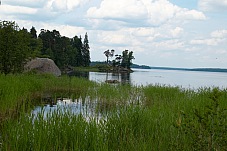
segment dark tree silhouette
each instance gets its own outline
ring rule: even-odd
[[[107,57],[107,62],[106,60],[107,64],[109,64],[109,58],[112,57],[113,57],[115,50],[112,49],[111,52],[108,48],[108,50],[104,51],[105,56]]]

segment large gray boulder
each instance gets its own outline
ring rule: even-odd
[[[25,66],[25,71],[29,71],[34,70],[39,73],[48,73],[56,75],[54,76],[59,76],[61,75],[61,71],[60,70],[54,62],[54,61],[48,58],[35,58],[28,62],[27,63]]]

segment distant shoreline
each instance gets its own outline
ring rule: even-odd
[[[210,72],[227,72],[227,69],[219,68],[194,68],[190,69],[186,68],[177,68],[163,67],[152,67],[149,69],[153,69],[168,70],[173,70],[188,71],[195,71]]]
[[[132,63],[131,68],[140,69],[152,69],[167,70],[171,70],[186,71],[194,71],[209,72],[221,72],[225,73],[226,72],[227,74],[227,69],[221,68],[182,68],[166,67],[156,67],[144,65],[133,64]],[[105,64],[105,62],[92,62],[91,65],[101,64]]]
[[[227,72],[227,69],[219,68],[190,68],[192,69],[188,68],[179,68],[163,67],[157,67],[143,66],[144,65],[137,67],[138,66],[134,66],[131,68],[144,69],[152,69],[167,70],[171,70],[186,71],[195,71],[210,72]]]

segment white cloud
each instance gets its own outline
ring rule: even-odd
[[[180,27],[171,28],[173,27],[164,26],[166,27],[162,27],[156,28],[152,27],[128,28],[126,27],[119,30],[113,31],[99,31],[96,37],[97,43],[108,46],[114,45],[115,49],[120,49],[123,47],[132,49],[136,51],[148,50],[153,48],[157,49],[166,50],[170,50],[174,49],[174,50],[185,47],[184,46],[184,42],[178,39],[184,33],[184,29]],[[167,40],[162,40],[165,39]]]
[[[135,0],[114,0],[116,1],[108,0],[103,0],[100,5],[100,7],[91,7],[87,12],[87,16],[90,18],[102,19],[123,20],[127,22],[127,21],[132,20],[138,24],[142,26],[143,26],[144,22],[142,21],[146,21],[149,25],[156,26],[165,23],[171,19],[175,19],[186,20],[186,19],[193,20],[202,20],[206,19],[206,16],[201,12],[194,10],[190,10],[183,8],[181,8],[173,4],[166,0],[139,0],[141,1]]]
[[[38,8],[43,7],[48,0],[31,0],[33,1],[29,0],[2,0],[1,3],[2,1],[2,5],[6,5],[19,6],[30,7],[34,8]]]
[[[227,0],[199,0],[198,5],[199,3],[199,8],[204,11],[224,11],[222,10],[226,11],[227,9]]]
[[[205,45],[212,46],[216,46],[222,42],[224,41],[221,39],[211,38],[209,39],[201,39],[191,40],[191,42],[189,43],[196,45]]]
[[[51,30],[55,29],[61,32],[59,33],[63,36],[69,37],[72,38],[72,37],[81,35],[82,37],[86,32],[86,30],[82,27],[78,27],[66,25],[53,25],[49,27],[45,26],[48,27],[45,29],[53,29]]]
[[[205,20],[206,18],[206,16],[201,12],[194,10],[190,10],[184,9],[182,10],[178,13],[176,14],[177,18],[184,20]]]
[[[171,50],[169,51],[173,50],[176,50],[184,48],[184,42],[183,42],[179,40],[173,39],[174,40],[169,40],[158,42],[154,42],[153,45],[160,50]]]
[[[217,30],[215,31],[214,31],[210,33],[210,37],[201,39],[195,39],[190,41],[191,44],[198,45],[216,46],[221,45],[221,43],[226,42],[227,42],[227,30]]]
[[[58,11],[61,10],[59,11],[63,10],[67,10],[67,1],[65,0],[54,0],[51,5],[51,6],[54,11]]]
[[[49,3],[51,3],[51,7],[53,11],[57,11],[61,10],[59,11],[64,11],[68,12],[73,10],[80,5],[85,3],[88,1],[86,0],[53,0]]]
[[[131,30],[134,36],[138,37],[139,38],[146,37],[144,38],[148,38],[144,40],[147,41],[148,41],[148,39],[152,40],[169,39],[173,39],[181,37],[184,33],[184,29],[181,27],[174,27],[171,25],[162,25],[164,26],[156,27],[146,27],[136,28],[132,28]]]
[[[173,38],[179,37],[184,31],[184,29],[180,27],[176,27],[175,29],[170,30],[170,32]]]
[[[75,8],[82,4],[86,3],[89,0],[31,0],[7,0],[2,2],[2,5],[6,4],[16,6],[21,6],[37,8],[41,8],[48,7],[54,10],[55,11],[59,10],[63,11],[71,11]]]
[[[1,7],[0,5],[0,10],[1,18],[7,19],[11,19],[13,18],[18,19],[47,21],[48,20],[53,20],[62,16],[62,15],[69,14],[69,12],[73,12],[76,8],[88,2],[90,0],[33,0],[31,3],[31,0],[10,0],[6,1],[3,1]]]
[[[140,37],[147,37],[153,35],[154,35],[155,31],[155,28],[143,27],[139,27],[141,28],[135,28],[135,29],[132,34],[135,36]]]
[[[132,34],[134,30],[135,29],[126,28],[122,28],[122,29],[115,31],[99,31],[96,37],[99,44],[100,43],[102,45],[111,46],[111,45],[115,47],[115,48],[119,47],[117,48],[126,47],[124,48],[130,47],[139,43],[138,39],[133,36]]]
[[[146,9],[141,1],[135,0],[123,0],[125,1],[119,0],[114,0],[116,1],[110,0],[103,0],[100,6],[100,8],[95,7],[91,7],[87,12],[87,16],[91,18],[104,18],[120,20],[121,19],[140,19],[146,17]]]
[[[149,21],[150,23],[154,25],[158,25],[165,22],[174,17],[174,16],[179,9],[178,7],[165,0],[157,0],[150,3],[146,0],[143,0],[145,5],[146,4],[147,4],[146,7],[148,11]]]
[[[16,14],[14,15],[23,14],[35,14],[37,11],[37,9],[33,8],[26,7],[22,6],[18,6],[4,5],[5,6],[0,6],[0,14]]]
[[[227,39],[227,30],[225,26],[226,22],[226,12],[211,12],[215,10],[227,10],[226,4],[227,0],[198,0],[200,11],[195,7],[184,5],[185,8],[180,7],[175,0],[175,5],[168,0],[77,0],[2,0],[2,4],[0,7],[0,19],[16,21],[21,28],[24,27],[29,30],[33,25],[39,33],[42,28],[50,30],[57,29],[62,36],[72,37],[76,35],[83,35],[88,32],[91,51],[91,60],[104,60],[103,50],[114,49],[120,53],[123,49],[128,49],[133,51],[136,58],[135,63],[151,65],[185,66],[189,67],[202,66],[215,66],[209,59],[204,59],[204,64],[199,64],[198,59],[204,56],[208,57],[223,58],[225,64],[220,64],[223,68],[227,63],[226,59],[227,51],[226,47]],[[202,10],[212,11],[204,15]],[[189,4],[187,1],[185,4]]]
[[[18,22],[19,26],[22,27],[19,25],[25,25],[24,27],[28,29],[29,31],[33,25],[36,28],[38,35],[41,29],[51,30],[49,31],[51,31],[55,29],[56,30],[60,32],[61,36],[64,36],[72,38],[73,37],[77,35],[77,36],[82,35],[84,35],[87,31],[82,27],[78,27],[66,25],[64,25],[53,23],[36,22],[30,22],[21,20],[19,21]]]
[[[227,30],[217,30],[211,33],[211,35],[212,37],[217,38],[227,38]]]

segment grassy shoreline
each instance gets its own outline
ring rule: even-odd
[[[202,88],[195,91],[176,87],[153,85],[144,87],[140,86],[99,84],[83,79],[74,77],[70,78],[66,76],[60,77],[56,77],[49,75],[30,75],[0,75],[0,118],[1,122],[0,127],[0,150],[102,150],[194,150],[198,149],[207,150],[212,149],[221,150],[227,147],[223,144],[227,139],[225,136],[227,128],[226,113],[223,109],[227,108],[227,89],[221,90],[214,88]],[[91,118],[88,123],[81,115],[72,115],[69,110],[67,114],[57,113],[50,119],[44,119],[42,114],[39,115],[37,120],[34,120],[26,114],[35,106],[33,101],[38,100],[38,102],[49,95],[54,98],[61,97],[88,99],[91,101],[97,101],[99,104],[96,110],[106,110],[106,117],[98,121]]]

